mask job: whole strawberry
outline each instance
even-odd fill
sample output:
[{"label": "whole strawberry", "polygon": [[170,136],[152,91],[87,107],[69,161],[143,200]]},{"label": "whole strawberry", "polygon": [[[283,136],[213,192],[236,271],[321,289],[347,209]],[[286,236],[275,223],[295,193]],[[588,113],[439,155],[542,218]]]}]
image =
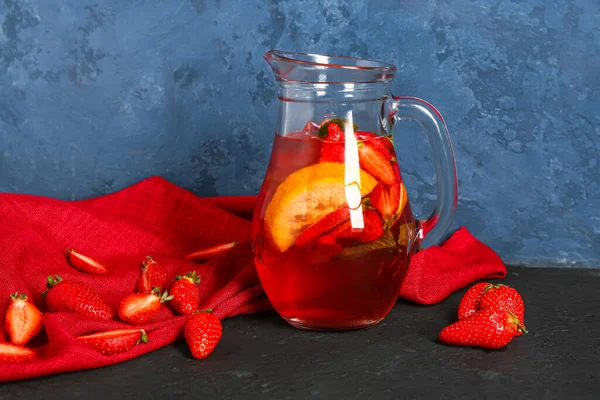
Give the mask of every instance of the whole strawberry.
[{"label": "whole strawberry", "polygon": [[214,315],[209,312],[212,310],[205,310],[195,315],[189,319],[185,326],[184,333],[186,341],[193,357],[197,359],[202,359],[208,356],[214,349],[221,338],[222,334],[222,326],[220,322]]},{"label": "whole strawberry", "polygon": [[108,320],[112,319],[114,315],[112,310],[92,286],[83,282],[64,280],[59,276],[48,276],[47,286],[48,290],[43,293],[48,309],[53,312],[64,311],[76,313],[100,320]]},{"label": "whole strawberry", "polygon": [[154,288],[164,289],[168,278],[168,273],[166,268],[161,264],[156,262],[151,256],[147,256],[142,264],[141,273],[136,285],[136,293],[151,293]]},{"label": "whole strawberry", "polygon": [[10,295],[10,303],[6,313],[5,321],[6,329],[11,339],[11,342],[16,345],[24,345],[40,331],[42,327],[42,313],[34,304],[29,301],[28,297],[24,294],[15,293]]},{"label": "whole strawberry", "polygon": [[480,301],[483,295],[486,288],[493,286],[491,283],[486,282],[482,282],[474,285],[466,291],[461,300],[458,307],[458,319],[462,319],[470,316],[477,312]]},{"label": "whole strawberry", "polygon": [[324,138],[324,142],[322,144],[319,162],[338,162],[343,163],[345,158],[345,134],[341,127],[337,124],[332,122],[327,125],[327,134]]},{"label": "whole strawberry", "polygon": [[118,329],[116,330],[105,331],[77,337],[77,339],[85,343],[91,347],[106,355],[110,355],[124,352],[129,350],[141,342],[148,343],[148,339],[144,330],[138,329]]},{"label": "whole strawberry", "polygon": [[497,309],[486,309],[478,312],[468,317],[462,319],[442,329],[439,335],[439,340],[445,343],[458,346],[477,347],[488,349],[499,349],[509,344],[518,331],[522,330],[526,332],[519,322],[516,316],[509,311]]},{"label": "whole strawberry", "polygon": [[[478,306],[479,310],[489,309],[494,308],[507,310],[517,317],[521,326],[525,327],[524,322],[524,302],[517,290],[509,286],[503,285],[490,285],[485,288]],[[517,335],[518,336],[522,335],[521,334],[520,330]]]},{"label": "whole strawberry", "polygon": [[199,300],[200,293],[197,286],[200,282],[201,278],[197,276],[195,271],[191,271],[184,276],[177,276],[175,279],[176,281],[171,288],[170,293],[173,298],[170,303],[177,312],[182,315],[191,314],[199,308]]},{"label": "whole strawberry", "polygon": [[121,320],[128,323],[138,325],[154,322],[159,315],[161,304],[172,299],[172,295],[171,297],[166,290],[161,296],[161,294],[157,287],[151,293],[147,294],[141,293],[129,295],[122,299],[119,308],[119,316]]}]

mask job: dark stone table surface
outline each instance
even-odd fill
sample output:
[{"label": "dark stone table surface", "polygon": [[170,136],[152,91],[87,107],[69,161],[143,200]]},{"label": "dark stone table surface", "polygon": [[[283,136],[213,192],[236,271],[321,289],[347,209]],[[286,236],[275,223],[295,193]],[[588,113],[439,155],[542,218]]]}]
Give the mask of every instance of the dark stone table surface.
[{"label": "dark stone table surface", "polygon": [[600,270],[528,268],[510,267],[505,283],[516,287],[525,299],[528,334],[515,339],[504,349],[495,351],[447,346],[435,341],[439,330],[455,319],[456,308],[464,289],[437,306],[419,306],[400,301],[382,324],[367,330],[332,333],[302,331],[289,326],[272,313],[234,318],[225,321],[223,339],[210,357],[201,361],[191,359],[184,343],[178,343],[130,361],[110,367],[10,383],[0,384],[0,400],[45,398],[58,399],[152,399],[156,398],[207,399],[246,399],[250,398],[283,399],[309,398],[320,399],[419,399],[423,398],[442,399],[600,399]]}]

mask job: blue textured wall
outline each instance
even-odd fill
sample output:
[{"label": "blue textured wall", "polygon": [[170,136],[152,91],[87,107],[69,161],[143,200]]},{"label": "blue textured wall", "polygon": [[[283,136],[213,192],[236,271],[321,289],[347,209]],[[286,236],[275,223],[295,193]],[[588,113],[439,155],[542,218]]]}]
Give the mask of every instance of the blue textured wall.
[{"label": "blue textured wall", "polygon": [[[510,263],[600,266],[600,4],[597,0],[451,1],[375,1],[129,0],[1,0],[0,13],[0,190],[52,196],[67,199],[81,199],[120,189],[150,175],[160,175],[203,196],[257,193],[269,158],[276,111],[274,80],[261,55],[271,48],[352,55],[392,62],[400,69],[394,85],[395,93],[423,97],[437,106],[445,117],[454,142],[460,178],[460,199],[456,225],[465,225]],[[406,122],[395,131],[401,163],[415,212],[426,215],[434,200],[433,173],[425,140],[418,128]]]}]

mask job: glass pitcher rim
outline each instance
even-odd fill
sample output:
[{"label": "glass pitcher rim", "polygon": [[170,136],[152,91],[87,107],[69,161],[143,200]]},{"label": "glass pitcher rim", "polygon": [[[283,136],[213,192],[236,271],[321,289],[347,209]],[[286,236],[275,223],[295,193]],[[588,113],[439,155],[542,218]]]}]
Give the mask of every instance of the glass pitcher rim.
[{"label": "glass pitcher rim", "polygon": [[[274,49],[265,53],[264,58],[268,61],[272,59],[279,61],[294,63],[302,65],[326,68],[353,70],[376,71],[394,73],[397,71],[396,66],[390,63],[374,60],[355,57],[324,54],[299,52],[279,50]],[[327,62],[313,61],[307,60],[311,58],[315,59],[326,58]],[[337,63],[328,62],[330,60],[339,60]],[[349,63],[354,61],[354,65]],[[367,65],[359,65],[361,64],[369,64]]]}]

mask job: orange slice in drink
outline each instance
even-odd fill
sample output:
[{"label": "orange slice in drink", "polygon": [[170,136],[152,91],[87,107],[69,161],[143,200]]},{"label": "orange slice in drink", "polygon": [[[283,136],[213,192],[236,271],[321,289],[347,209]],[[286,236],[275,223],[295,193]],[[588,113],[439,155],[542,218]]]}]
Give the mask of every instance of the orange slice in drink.
[{"label": "orange slice in drink", "polygon": [[[266,209],[265,216],[266,231],[273,244],[283,253],[292,246],[297,236],[305,229],[311,226],[328,214],[356,200],[347,198],[347,194],[352,193],[354,188],[361,197],[370,193],[378,182],[367,172],[360,170],[358,181],[347,183],[345,164],[335,162],[325,162],[306,167],[292,173],[279,185]],[[356,206],[360,206],[360,201]]]}]

